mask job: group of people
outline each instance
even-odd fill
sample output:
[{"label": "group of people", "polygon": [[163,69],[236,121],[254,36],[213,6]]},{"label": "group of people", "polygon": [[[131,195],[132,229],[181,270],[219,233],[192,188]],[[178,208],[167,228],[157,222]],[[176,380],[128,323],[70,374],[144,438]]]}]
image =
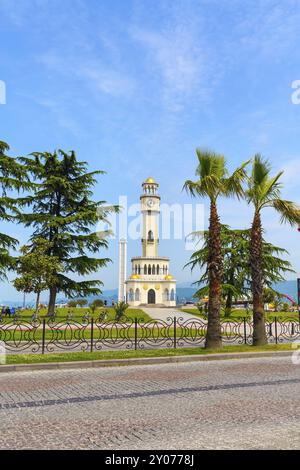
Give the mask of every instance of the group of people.
[{"label": "group of people", "polygon": [[8,306],[6,307],[2,307],[1,312],[1,316],[5,316],[5,317],[9,316],[10,317],[15,315],[16,313],[16,309],[14,307],[10,307]]}]

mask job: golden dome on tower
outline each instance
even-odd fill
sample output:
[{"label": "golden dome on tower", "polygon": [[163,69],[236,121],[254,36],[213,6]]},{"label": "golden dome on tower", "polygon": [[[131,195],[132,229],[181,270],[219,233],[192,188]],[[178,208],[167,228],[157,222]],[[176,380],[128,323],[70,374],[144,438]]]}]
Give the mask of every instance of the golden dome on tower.
[{"label": "golden dome on tower", "polygon": [[140,279],[140,276],[136,274],[134,274],[130,276],[130,279]]},{"label": "golden dome on tower", "polygon": [[151,177],[149,177],[145,182],[145,183],[156,184],[157,184],[153,178]]},{"label": "golden dome on tower", "polygon": [[170,280],[173,279],[173,276],[170,274],[166,275],[165,278],[166,280]]}]

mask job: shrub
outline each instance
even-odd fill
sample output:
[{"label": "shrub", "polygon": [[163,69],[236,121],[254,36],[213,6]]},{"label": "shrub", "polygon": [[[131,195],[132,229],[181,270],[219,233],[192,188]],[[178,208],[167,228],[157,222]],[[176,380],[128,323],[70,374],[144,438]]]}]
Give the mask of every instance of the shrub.
[{"label": "shrub", "polygon": [[118,302],[114,305],[115,315],[115,320],[118,321],[124,316],[126,311],[129,306],[128,304],[123,301],[119,302]]}]

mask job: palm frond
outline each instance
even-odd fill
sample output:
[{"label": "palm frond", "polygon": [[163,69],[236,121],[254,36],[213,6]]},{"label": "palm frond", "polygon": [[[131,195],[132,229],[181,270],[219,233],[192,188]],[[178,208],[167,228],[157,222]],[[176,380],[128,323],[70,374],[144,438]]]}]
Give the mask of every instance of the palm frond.
[{"label": "palm frond", "polygon": [[300,226],[300,208],[294,203],[290,201],[279,199],[275,199],[277,200],[272,201],[272,206],[281,216],[281,220],[280,218],[281,223],[288,223],[292,226],[296,225]]},{"label": "palm frond", "polygon": [[261,154],[256,154],[254,157],[253,167],[252,172],[252,179],[254,184],[257,185],[261,185],[268,177],[270,173],[271,169],[271,167],[270,163],[267,159],[263,158]]},{"label": "palm frond", "polygon": [[224,177],[226,173],[226,164],[225,157],[210,150],[206,149],[197,148],[196,151],[198,158],[199,163],[195,174],[201,178],[204,178],[208,176],[214,176],[219,179]]},{"label": "palm frond", "polygon": [[275,199],[279,199],[280,197],[281,190],[282,186],[282,184],[279,180],[283,174],[285,172],[281,171],[276,176],[265,181],[263,185],[261,185],[260,197],[261,199],[262,206],[267,206],[269,202]]},{"label": "palm frond", "polygon": [[243,184],[246,179],[247,175],[246,168],[248,164],[249,164],[251,160],[249,160],[245,162],[233,172],[231,176],[227,178],[224,182],[224,185],[223,194],[227,196],[234,196],[238,198],[239,199],[245,195],[245,190],[244,192]]}]

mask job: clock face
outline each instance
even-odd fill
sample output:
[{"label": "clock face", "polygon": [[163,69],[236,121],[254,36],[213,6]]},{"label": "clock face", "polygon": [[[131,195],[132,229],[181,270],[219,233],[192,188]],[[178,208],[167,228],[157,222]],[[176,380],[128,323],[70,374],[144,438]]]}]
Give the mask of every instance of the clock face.
[{"label": "clock face", "polygon": [[150,198],[147,202],[148,207],[153,207],[154,203],[155,202],[151,199]]}]

